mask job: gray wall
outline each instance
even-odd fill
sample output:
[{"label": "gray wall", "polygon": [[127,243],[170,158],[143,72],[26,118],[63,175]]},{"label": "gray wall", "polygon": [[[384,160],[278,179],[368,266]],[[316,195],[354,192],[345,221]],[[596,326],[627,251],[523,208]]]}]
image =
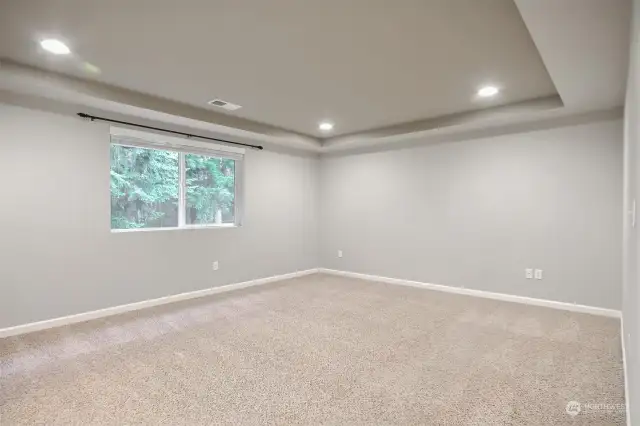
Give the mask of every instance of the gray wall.
[{"label": "gray wall", "polygon": [[[622,120],[615,120],[490,138],[438,144],[409,149],[321,159],[321,267],[517,295],[617,309],[621,308],[622,166]],[[544,269],[544,280],[526,280],[523,272],[526,267]],[[343,258],[337,258],[337,250],[343,250]]]},{"label": "gray wall", "polygon": [[[237,229],[214,229],[112,234],[109,229],[108,125],[0,104],[0,191],[6,204],[0,211],[2,230],[0,245],[2,296],[0,300],[0,328],[132,302],[321,266],[330,268],[619,309],[621,293],[622,124],[620,120],[393,151],[336,157],[316,158],[249,150],[246,159],[245,226]],[[524,267],[545,269],[544,281],[524,280]],[[220,261],[220,271],[211,271],[211,261]],[[344,258],[336,258],[337,249],[343,250]]]},{"label": "gray wall", "polygon": [[[245,171],[245,220],[242,228],[123,233],[111,234],[110,229],[109,163],[109,130],[106,124],[88,123],[74,118],[4,105],[0,105],[0,192],[3,202],[0,212],[0,282],[2,286],[0,301],[0,328],[174,294],[317,267],[318,159],[270,152],[247,151]],[[220,261],[220,271],[211,271],[211,262]]]},{"label": "gray wall", "polygon": [[[640,0],[633,0],[633,16],[629,74],[625,107],[625,148],[624,199],[625,203],[624,226],[624,276],[622,305],[627,375],[627,383],[629,390],[627,397],[627,402],[630,406],[631,416],[627,424],[634,424],[631,419],[636,420],[636,425],[640,420],[640,368],[639,364],[640,352],[640,340],[638,336],[640,319],[640,296],[638,278],[638,267],[639,263],[638,254],[638,228],[640,224],[632,228],[630,211],[632,210],[633,202],[640,203],[640,192],[639,178],[640,152],[638,145],[640,119],[640,109],[638,104],[640,87],[639,83],[640,59],[638,52],[640,48]],[[640,215],[640,204],[638,204],[636,211]]]}]

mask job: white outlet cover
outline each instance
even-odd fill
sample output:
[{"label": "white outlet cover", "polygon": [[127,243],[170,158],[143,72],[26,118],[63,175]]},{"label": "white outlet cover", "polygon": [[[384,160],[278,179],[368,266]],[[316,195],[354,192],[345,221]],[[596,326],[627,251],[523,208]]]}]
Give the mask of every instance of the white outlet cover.
[{"label": "white outlet cover", "polygon": [[535,279],[542,280],[543,278],[543,270],[539,269],[536,269],[535,272]]},{"label": "white outlet cover", "polygon": [[342,258],[343,257],[343,253],[342,250],[338,250],[338,253],[337,254],[339,258]]},{"label": "white outlet cover", "polygon": [[528,279],[532,279],[533,277],[533,269],[528,268],[526,269],[525,270],[525,277]]},{"label": "white outlet cover", "polygon": [[218,270],[219,268],[219,266],[218,261],[214,261],[216,262],[213,262],[212,267],[213,270]]}]

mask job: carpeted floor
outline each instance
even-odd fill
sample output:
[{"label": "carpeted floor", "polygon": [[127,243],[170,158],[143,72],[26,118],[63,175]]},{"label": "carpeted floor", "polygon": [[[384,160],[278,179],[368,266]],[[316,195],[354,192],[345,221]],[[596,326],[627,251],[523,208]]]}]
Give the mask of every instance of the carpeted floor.
[{"label": "carpeted floor", "polygon": [[[0,425],[34,424],[141,424],[186,425],[211,424],[246,425],[262,424],[333,425],[625,425],[624,410],[612,405],[625,403],[618,320],[392,285],[320,275],[316,275],[22,336],[0,339]],[[573,399],[583,405],[576,416],[567,415],[566,404]]]}]

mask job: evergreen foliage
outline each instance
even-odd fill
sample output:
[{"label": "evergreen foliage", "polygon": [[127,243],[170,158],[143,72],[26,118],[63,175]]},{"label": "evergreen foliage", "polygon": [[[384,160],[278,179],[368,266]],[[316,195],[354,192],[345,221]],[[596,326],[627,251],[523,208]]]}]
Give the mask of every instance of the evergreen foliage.
[{"label": "evergreen foliage", "polygon": [[[116,229],[124,229],[154,227],[178,227],[178,221],[180,174],[179,169],[180,154],[172,151],[124,146],[111,144],[111,228]],[[233,222],[234,208],[235,164],[234,160],[193,154],[184,154],[186,170],[186,201],[185,218],[186,224],[201,224]]]}]

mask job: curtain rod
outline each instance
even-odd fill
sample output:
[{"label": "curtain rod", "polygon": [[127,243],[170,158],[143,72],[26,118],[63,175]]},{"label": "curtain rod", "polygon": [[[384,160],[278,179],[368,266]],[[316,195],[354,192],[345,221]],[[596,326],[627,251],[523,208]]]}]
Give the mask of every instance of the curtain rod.
[{"label": "curtain rod", "polygon": [[183,132],[176,131],[129,122],[110,119],[102,117],[93,116],[85,113],[76,113],[79,117],[95,121],[95,120],[113,123],[131,126],[174,134],[180,135],[189,138],[196,138],[213,141],[256,149],[262,150],[263,146],[230,141],[226,140],[203,136],[196,135]]}]

